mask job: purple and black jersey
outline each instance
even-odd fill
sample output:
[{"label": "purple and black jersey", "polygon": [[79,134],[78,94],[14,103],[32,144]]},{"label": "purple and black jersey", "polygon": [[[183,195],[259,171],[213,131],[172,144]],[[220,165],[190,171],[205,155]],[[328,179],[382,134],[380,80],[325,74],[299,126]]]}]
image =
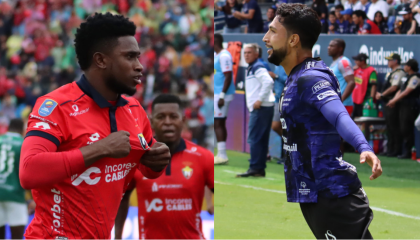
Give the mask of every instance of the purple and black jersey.
[{"label": "purple and black jersey", "polygon": [[287,159],[285,163],[285,171],[287,198],[289,202],[317,202],[318,196],[329,198],[343,197],[360,189],[361,185],[354,166],[342,160],[342,155],[340,151],[340,145],[341,139],[339,133],[359,151],[372,151],[361,132],[350,118],[341,101],[341,93],[338,81],[332,72],[323,61],[319,59],[308,58],[292,70],[287,80],[280,102],[281,121],[283,129],[284,148],[287,153]]}]

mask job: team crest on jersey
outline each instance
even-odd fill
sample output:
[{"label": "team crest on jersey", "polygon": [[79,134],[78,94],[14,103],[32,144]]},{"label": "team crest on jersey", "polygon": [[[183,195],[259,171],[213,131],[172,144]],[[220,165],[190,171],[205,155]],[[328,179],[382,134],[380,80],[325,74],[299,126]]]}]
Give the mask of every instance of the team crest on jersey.
[{"label": "team crest on jersey", "polygon": [[59,104],[55,101],[50,99],[46,99],[42,104],[38,110],[38,113],[39,115],[44,117],[49,116],[56,107]]},{"label": "team crest on jersey", "polygon": [[191,177],[193,173],[193,169],[188,166],[187,166],[183,168],[182,171],[183,174],[186,179],[192,178]]},{"label": "team crest on jersey", "polygon": [[141,147],[142,145],[143,150],[147,150],[151,147],[149,147],[147,142],[142,133],[139,133],[138,136],[140,143]]}]

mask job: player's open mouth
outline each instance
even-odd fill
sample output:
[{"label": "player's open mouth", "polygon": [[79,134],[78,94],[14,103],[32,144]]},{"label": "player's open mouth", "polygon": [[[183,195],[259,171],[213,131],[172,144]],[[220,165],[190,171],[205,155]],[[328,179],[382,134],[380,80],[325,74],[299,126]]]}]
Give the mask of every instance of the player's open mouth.
[{"label": "player's open mouth", "polygon": [[140,74],[139,76],[136,76],[132,78],[139,84],[141,83],[140,76],[141,78]]},{"label": "player's open mouth", "polygon": [[273,52],[273,48],[268,46],[265,46],[268,48],[267,52],[269,55],[272,50]]}]

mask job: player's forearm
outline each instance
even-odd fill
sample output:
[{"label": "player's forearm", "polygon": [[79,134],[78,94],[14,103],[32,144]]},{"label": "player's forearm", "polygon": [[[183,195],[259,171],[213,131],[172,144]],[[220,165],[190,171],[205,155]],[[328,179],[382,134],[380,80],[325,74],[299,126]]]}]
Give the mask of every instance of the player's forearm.
[{"label": "player's forearm", "polygon": [[343,105],[339,100],[332,100],[322,106],[320,110],[321,112],[327,120],[329,122],[334,126],[339,134],[344,140],[352,145],[359,152],[370,151],[374,152],[367,142],[363,134],[354,122],[349,116],[347,111]]},{"label": "player's forearm", "polygon": [[395,92],[396,90],[397,92],[398,87],[399,86],[395,85],[393,86],[392,86],[387,89],[382,93],[382,97],[384,97]]},{"label": "player's forearm", "polygon": [[373,85],[371,91],[371,95],[369,95],[373,98],[375,98],[377,86],[375,85]]},{"label": "player's forearm", "polygon": [[115,221],[115,239],[122,239],[122,235],[125,222],[125,221],[127,217],[129,206],[129,200],[131,193],[132,190],[127,190],[127,191],[121,201],[120,206],[118,210],[117,215]]},{"label": "player's forearm", "polygon": [[228,74],[225,74],[225,79],[222,91],[224,93],[226,93],[228,90],[232,81],[232,72],[228,72]]},{"label": "player's forearm", "polygon": [[353,91],[353,90],[355,86],[355,85],[354,81],[350,81],[349,83],[348,81],[348,84],[342,96],[342,101],[343,101],[349,97]]},{"label": "player's forearm", "polygon": [[77,174],[85,170],[85,166],[82,154],[79,149],[63,152],[56,152],[57,146],[48,140],[41,137],[32,136],[25,139],[22,146],[19,170],[19,178],[21,184],[24,189],[31,189],[49,186],[61,182],[75,174]]},{"label": "player's forearm", "polygon": [[401,93],[396,96],[395,97],[393,101],[396,102],[400,101],[402,99],[408,95],[413,89],[408,88],[406,89]]},{"label": "player's forearm", "polygon": [[105,147],[103,147],[100,141],[97,142],[92,144],[84,147],[80,148],[81,153],[82,153],[86,168],[87,167],[91,165],[97,161],[105,157],[107,157],[108,153],[107,152],[108,149]]}]

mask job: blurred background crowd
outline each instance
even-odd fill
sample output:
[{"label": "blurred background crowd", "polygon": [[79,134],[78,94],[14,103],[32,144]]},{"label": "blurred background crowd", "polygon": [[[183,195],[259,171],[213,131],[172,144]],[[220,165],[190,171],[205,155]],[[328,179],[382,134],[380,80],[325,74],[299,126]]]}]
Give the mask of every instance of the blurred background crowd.
[{"label": "blurred background crowd", "polygon": [[419,0],[311,0],[215,0],[216,31],[223,31],[223,33],[263,33],[267,32],[269,23],[275,18],[275,11],[279,4],[284,3],[302,3],[312,7],[317,12],[322,24],[322,33],[327,34],[403,34],[407,35],[420,34],[420,9]]},{"label": "blurred background crowd", "polygon": [[213,151],[213,71],[212,67],[213,55],[213,45],[214,17],[212,9],[213,1],[209,0],[13,0],[0,0],[0,134],[5,133],[10,120],[15,117],[26,119],[37,98],[63,85],[79,79],[82,73],[78,65],[74,49],[74,34],[81,22],[94,12],[110,12],[128,17],[137,27],[136,35],[141,51],[140,61],[144,67],[144,76],[134,97],[142,104],[148,113],[154,96],[161,93],[174,93],[179,95],[184,103],[187,120],[183,132],[183,137],[204,146]]}]

